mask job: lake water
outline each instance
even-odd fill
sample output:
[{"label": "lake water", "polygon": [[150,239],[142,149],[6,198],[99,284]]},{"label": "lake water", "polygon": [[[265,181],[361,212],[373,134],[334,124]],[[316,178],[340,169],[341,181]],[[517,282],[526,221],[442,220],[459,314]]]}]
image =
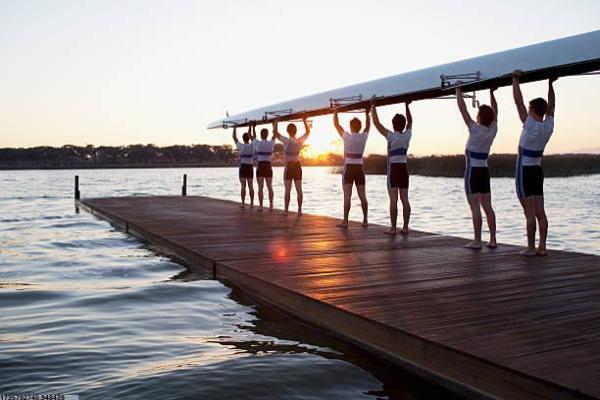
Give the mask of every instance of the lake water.
[{"label": "lake water", "polygon": [[[182,174],[188,173],[188,193],[238,200],[237,169],[157,169],[61,171],[0,171],[0,392],[59,392],[77,394],[86,399],[125,398],[196,399],[377,399],[451,399],[444,391],[377,360],[358,349],[250,301],[242,293],[220,282],[189,274],[181,266],[90,215],[75,212],[72,197],[73,175],[80,174],[82,197],[179,194]],[[547,179],[545,188],[550,227],[549,248],[600,254],[600,175],[588,177]],[[413,210],[412,228],[468,237],[472,231],[461,179],[412,177],[410,192]],[[328,168],[305,168],[305,212],[339,217],[341,213],[341,176],[330,174]],[[515,196],[513,179],[492,179],[493,195],[498,221],[498,241],[522,245],[524,238],[522,213]],[[384,176],[369,176],[367,186],[372,222],[387,224],[387,202]],[[275,168],[276,207],[282,207],[282,169]],[[351,218],[361,220],[360,209],[355,196]]]}]

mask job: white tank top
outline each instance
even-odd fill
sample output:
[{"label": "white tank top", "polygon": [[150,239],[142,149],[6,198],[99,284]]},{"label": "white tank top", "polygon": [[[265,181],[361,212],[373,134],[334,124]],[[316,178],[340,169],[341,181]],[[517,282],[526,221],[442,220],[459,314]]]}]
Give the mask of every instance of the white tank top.
[{"label": "white tank top", "polygon": [[388,163],[407,163],[407,154],[410,142],[412,135],[412,130],[406,129],[403,133],[388,131],[386,137],[388,144]]},{"label": "white tank top", "polygon": [[274,139],[270,140],[257,140],[254,142],[255,154],[258,162],[271,162],[272,156],[274,149],[275,140]]},{"label": "white tank top", "polygon": [[472,123],[469,128],[469,137],[467,141],[465,155],[467,158],[467,164],[472,167],[488,167],[488,159],[490,150],[498,129],[496,121],[493,121],[489,127],[478,123]]},{"label": "white tank top", "polygon": [[280,139],[284,145],[285,154],[285,158],[286,162],[295,161],[299,161],[299,155],[303,145],[306,139],[306,135],[299,138],[279,136]]},{"label": "white tank top", "polygon": [[238,142],[236,144],[237,149],[239,150],[240,164],[248,164],[253,165],[254,145],[251,143],[247,143],[249,144]]},{"label": "white tank top", "polygon": [[525,166],[540,165],[545,147],[549,140],[553,132],[554,126],[554,119],[552,116],[548,116],[542,121],[537,121],[528,115],[524,123],[519,143],[519,160],[520,164]]},{"label": "white tank top", "polygon": [[366,144],[369,134],[368,132],[360,133],[354,133],[344,132],[342,137],[344,144],[344,158],[346,164],[363,164],[363,157]]}]

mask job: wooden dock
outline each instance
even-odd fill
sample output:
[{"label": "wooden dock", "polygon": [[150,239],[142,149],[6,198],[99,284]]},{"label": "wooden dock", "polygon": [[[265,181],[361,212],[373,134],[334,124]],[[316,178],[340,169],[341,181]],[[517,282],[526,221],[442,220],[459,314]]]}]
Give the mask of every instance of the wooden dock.
[{"label": "wooden dock", "polygon": [[570,252],[551,251],[549,257],[525,258],[515,254],[520,248],[503,244],[494,250],[471,251],[460,248],[466,239],[414,231],[407,237],[382,235],[384,227],[373,225],[365,230],[355,223],[346,231],[336,228],[337,219],[312,215],[297,216],[293,213],[286,217],[274,212],[240,209],[237,203],[202,197],[129,197],[82,200],[79,204],[116,225],[182,259],[191,269],[200,269],[232,283],[254,297],[392,360],[430,373],[494,397],[510,399],[581,399],[600,398],[600,257]]}]

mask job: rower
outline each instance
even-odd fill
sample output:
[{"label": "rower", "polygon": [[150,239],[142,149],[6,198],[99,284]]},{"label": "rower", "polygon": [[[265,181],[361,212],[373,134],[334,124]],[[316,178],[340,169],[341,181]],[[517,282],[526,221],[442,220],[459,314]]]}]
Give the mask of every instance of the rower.
[{"label": "rower", "polygon": [[249,127],[248,131],[242,135],[243,143],[238,140],[237,135],[237,127],[234,125],[232,137],[239,152],[240,161],[239,168],[239,179],[241,186],[241,208],[245,208],[246,190],[246,186],[248,186],[250,198],[250,207],[253,208],[254,204],[253,173],[253,165],[254,147],[252,143],[250,143],[251,135],[251,128]]},{"label": "rower", "polygon": [[[516,187],[518,196],[526,218],[527,248],[519,253],[526,256],[547,255],[546,241],[547,237],[548,223],[545,211],[543,189],[544,176],[541,163],[544,150],[554,130],[555,97],[553,83],[557,78],[553,77],[548,80],[548,101],[542,98],[537,98],[530,101],[528,110],[525,106],[520,86],[521,71],[515,70],[513,74],[513,94],[518,113],[523,125],[518,148],[518,158],[516,174]],[[539,226],[540,235],[537,251],[535,247],[536,221]]]},{"label": "rower", "polygon": [[461,81],[458,81],[455,91],[459,110],[469,131],[469,135],[466,146],[465,155],[466,164],[464,177],[466,198],[471,210],[475,239],[462,247],[473,249],[482,249],[482,221],[481,208],[483,208],[486,218],[490,235],[487,246],[491,248],[497,248],[496,235],[496,220],[491,198],[490,175],[488,165],[489,152],[498,130],[497,122],[498,108],[494,94],[495,88],[490,88],[490,95],[491,107],[487,105],[479,106],[477,120],[473,121],[468,111],[462,94]]},{"label": "rower", "polygon": [[[273,202],[274,194],[272,184],[272,178],[273,174],[271,161],[275,143],[275,135],[268,141],[268,131],[266,128],[262,128],[260,132],[261,139],[254,141],[255,156],[258,162],[256,173],[258,187],[259,211],[263,211],[263,191],[265,180],[267,185],[269,200],[269,211],[273,211]],[[255,127],[253,124],[253,135],[256,136]]]},{"label": "rower", "polygon": [[355,183],[360,200],[363,213],[363,221],[362,225],[365,229],[368,225],[368,204],[366,196],[365,186],[366,180],[363,165],[363,157],[366,144],[369,134],[370,126],[369,109],[365,108],[365,114],[366,122],[364,131],[361,134],[362,122],[357,118],[353,118],[350,122],[350,132],[345,131],[339,122],[338,109],[334,108],[333,122],[337,131],[344,143],[344,168],[342,178],[344,197],[344,217],[342,222],[337,226],[346,229],[348,226],[349,212],[350,210],[353,184]]},{"label": "rower", "polygon": [[284,202],[284,215],[288,214],[291,192],[292,181],[294,183],[297,195],[298,211],[298,216],[302,215],[302,204],[303,200],[302,181],[302,168],[299,158],[300,152],[304,143],[308,138],[310,134],[310,127],[305,116],[303,122],[305,129],[305,133],[301,138],[296,138],[297,130],[295,123],[289,123],[286,130],[289,137],[282,136],[278,131],[278,120],[273,121],[273,135],[283,143],[285,152],[285,159],[284,182],[285,189]]},{"label": "rower", "polygon": [[387,181],[388,192],[390,203],[389,209],[390,213],[391,228],[384,233],[391,235],[396,235],[397,217],[398,212],[397,208],[398,196],[400,196],[403,208],[403,225],[402,234],[408,234],[411,209],[408,196],[409,180],[409,176],[407,166],[407,153],[412,135],[412,115],[409,107],[410,101],[405,102],[406,117],[401,114],[396,114],[392,120],[393,132],[387,129],[380,123],[374,102],[371,107],[373,123],[376,128],[387,140],[388,146]]}]

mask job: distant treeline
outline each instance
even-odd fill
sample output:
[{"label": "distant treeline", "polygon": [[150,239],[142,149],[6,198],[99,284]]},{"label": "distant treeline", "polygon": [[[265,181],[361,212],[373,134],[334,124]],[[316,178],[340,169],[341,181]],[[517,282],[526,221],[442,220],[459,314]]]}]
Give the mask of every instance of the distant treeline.
[{"label": "distant treeline", "polygon": [[[69,145],[58,148],[45,146],[30,148],[0,148],[0,169],[29,169],[46,168],[50,169],[75,168],[133,168],[156,167],[193,167],[238,166],[238,152],[231,145],[200,145],[159,147],[152,144],[124,146],[75,146]],[[544,156],[543,163],[546,176],[574,176],[600,173],[600,154],[565,154]],[[465,163],[463,155],[443,156],[409,157],[409,172],[416,175],[451,177],[463,177]],[[515,172],[516,154],[496,154],[490,156],[489,164],[492,177],[513,177]],[[314,158],[303,158],[303,164],[313,166],[334,166],[336,171],[340,172],[343,159],[342,155],[330,153]],[[371,155],[364,159],[366,172],[370,174],[385,174],[387,169],[387,157],[382,155]],[[283,165],[284,154],[282,144],[276,144],[273,161],[275,165]]]},{"label": "distant treeline", "polygon": [[[562,154],[558,155],[546,155],[542,160],[545,176],[550,177],[560,177],[596,174],[600,173],[600,154]],[[465,160],[463,155],[412,157],[408,159],[408,168],[410,173],[416,175],[443,177],[460,177],[464,176]],[[514,177],[515,173],[516,159],[516,154],[492,154],[488,161],[491,176],[498,177]],[[387,168],[387,157],[379,155],[371,155],[365,159],[365,172],[371,174],[386,174]]]}]

